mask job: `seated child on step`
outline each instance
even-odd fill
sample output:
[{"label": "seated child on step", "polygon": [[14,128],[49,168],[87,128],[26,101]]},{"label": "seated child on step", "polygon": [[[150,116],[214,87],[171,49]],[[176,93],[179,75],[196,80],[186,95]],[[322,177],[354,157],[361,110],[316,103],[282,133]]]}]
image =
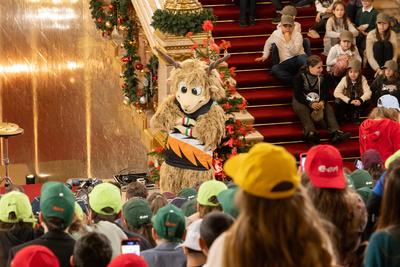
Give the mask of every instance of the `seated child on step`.
[{"label": "seated child on step", "polygon": [[347,69],[349,61],[354,58],[361,61],[361,58],[358,51],[357,47],[353,43],[354,39],[352,33],[348,31],[343,31],[340,35],[340,42],[332,47],[330,50],[326,60],[327,70],[335,77],[342,77],[345,73]]},{"label": "seated child on step", "polygon": [[376,28],[368,33],[366,43],[366,54],[368,62],[371,67],[376,73],[375,75],[380,75],[383,71],[381,68],[387,60],[392,60],[397,61],[397,37],[395,32],[391,30],[390,23],[390,18],[387,14],[383,13],[379,13],[377,17],[376,24]]},{"label": "seated child on step", "polygon": [[[297,14],[297,10],[294,6],[290,5],[286,5],[281,11],[281,15],[287,15],[292,16],[294,20],[296,19]],[[307,56],[310,56],[311,54],[311,47],[310,40],[307,38],[303,38],[303,47]],[[301,33],[301,24],[295,21],[294,26],[294,31],[299,31],[297,32]],[[282,27],[280,21],[278,25],[277,26],[278,31],[281,27]]]},{"label": "seated child on step", "polygon": [[371,30],[375,29],[376,21],[377,16],[378,12],[373,6],[372,4],[373,0],[363,0],[362,3],[362,8],[359,8],[356,13],[354,22],[356,27],[359,32],[359,34],[357,38],[357,46],[359,50],[360,54],[363,54],[365,50],[366,41],[366,37]]},{"label": "seated child on step", "polygon": [[[262,56],[255,59],[256,62],[263,62],[268,58],[270,53],[272,54],[273,64],[271,71],[283,84],[291,84],[294,76],[297,73],[301,66],[305,64],[307,56],[305,55],[303,45],[303,39],[301,33],[294,31],[294,20],[292,16],[284,15],[281,18],[281,27],[273,32],[270,37],[266,40]],[[269,51],[272,50],[272,53]]]},{"label": "seated child on step", "polygon": [[316,23],[313,24],[309,30],[307,36],[314,39],[320,38],[319,32],[324,33],[326,28],[326,23],[328,19],[332,13],[332,6],[335,1],[336,0],[316,0],[315,3],[317,14],[315,20]]},{"label": "seated child on step", "polygon": [[317,144],[321,141],[315,125],[316,123],[326,125],[331,136],[332,143],[338,143],[344,141],[350,137],[350,133],[344,133],[340,130],[332,108],[328,101],[329,90],[328,85],[328,81],[323,74],[323,63],[320,57],[313,55],[308,57],[306,66],[304,66],[296,76],[293,81],[294,87],[294,95],[292,101],[292,108],[299,118],[303,127],[306,142],[313,144]]},{"label": "seated child on step", "polygon": [[367,101],[371,98],[371,92],[366,78],[362,75],[361,70],[361,62],[357,59],[352,59],[349,63],[346,76],[342,78],[342,79],[335,89],[334,92],[335,101],[337,116],[339,122],[343,122],[347,120],[354,122],[358,122],[360,114],[363,112],[367,105]]},{"label": "seated child on step", "polygon": [[329,51],[332,46],[338,43],[339,39],[340,33],[346,30],[352,32],[354,39],[354,43],[356,43],[355,38],[358,34],[357,30],[350,21],[347,17],[345,11],[345,5],[343,1],[338,1],[333,4],[332,11],[333,13],[327,21],[326,26],[326,31],[324,39],[324,54],[327,55]]},{"label": "seated child on step", "polygon": [[383,67],[383,73],[375,78],[375,79],[371,85],[371,89],[373,97],[372,98],[373,103],[376,103],[379,98],[383,95],[388,94],[395,96],[400,103],[400,79],[398,71],[398,63],[392,60],[390,60],[385,62],[385,64]]}]

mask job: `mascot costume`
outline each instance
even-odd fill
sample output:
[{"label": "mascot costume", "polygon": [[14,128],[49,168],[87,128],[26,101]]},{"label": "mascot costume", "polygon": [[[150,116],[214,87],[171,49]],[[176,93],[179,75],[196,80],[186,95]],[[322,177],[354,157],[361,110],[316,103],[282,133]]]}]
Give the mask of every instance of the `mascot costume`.
[{"label": "mascot costume", "polygon": [[224,111],[216,102],[225,96],[225,90],[216,67],[231,55],[226,56],[208,64],[198,59],[188,59],[180,63],[176,62],[166,54],[159,50],[159,54],[174,67],[169,77],[172,95],[167,96],[165,100],[160,104],[150,123],[153,129],[164,131],[168,133],[166,145],[165,160],[160,169],[160,188],[162,192],[167,191],[177,193],[183,188],[192,187],[204,181],[214,179],[214,171],[212,166],[213,152],[225,134],[225,126],[226,116]]}]

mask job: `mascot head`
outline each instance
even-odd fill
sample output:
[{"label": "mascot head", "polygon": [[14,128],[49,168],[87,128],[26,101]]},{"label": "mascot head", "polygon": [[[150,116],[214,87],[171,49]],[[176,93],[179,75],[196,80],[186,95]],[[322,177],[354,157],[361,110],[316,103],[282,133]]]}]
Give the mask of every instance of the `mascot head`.
[{"label": "mascot head", "polygon": [[184,112],[188,114],[192,114],[205,105],[212,99],[217,101],[224,97],[225,97],[225,90],[216,67],[222,62],[226,60],[231,55],[227,55],[209,65],[203,61],[196,59],[188,59],[180,63],[176,62],[162,51],[159,51],[166,61],[172,64],[175,68],[171,73],[169,80],[171,81],[171,89]]}]

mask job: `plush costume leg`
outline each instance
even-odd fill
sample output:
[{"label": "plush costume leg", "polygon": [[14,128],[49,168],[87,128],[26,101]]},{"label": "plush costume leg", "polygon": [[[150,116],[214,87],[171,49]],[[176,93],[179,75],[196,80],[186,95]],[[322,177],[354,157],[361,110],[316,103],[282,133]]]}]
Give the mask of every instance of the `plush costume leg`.
[{"label": "plush costume leg", "polygon": [[214,179],[214,170],[212,169],[205,171],[197,171],[195,170],[178,168],[170,165],[164,162],[161,166],[160,171],[160,192],[171,192],[175,194],[179,193],[181,189],[189,187],[193,187],[205,181]]}]

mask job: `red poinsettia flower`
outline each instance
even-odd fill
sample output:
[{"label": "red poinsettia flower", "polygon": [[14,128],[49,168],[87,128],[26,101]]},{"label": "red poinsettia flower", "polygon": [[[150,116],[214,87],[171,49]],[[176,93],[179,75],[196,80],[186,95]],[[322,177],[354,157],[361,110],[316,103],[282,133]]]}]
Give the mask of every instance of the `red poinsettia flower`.
[{"label": "red poinsettia flower", "polygon": [[224,72],[220,72],[220,76],[221,80],[224,80],[225,76],[225,73]]},{"label": "red poinsettia flower", "polygon": [[204,31],[212,31],[213,29],[213,23],[209,20],[205,20],[202,26],[202,27]]},{"label": "red poinsettia flower", "polygon": [[222,105],[222,106],[224,110],[228,110],[232,108],[232,105],[228,102],[223,104]]},{"label": "red poinsettia flower", "polygon": [[226,126],[226,130],[231,136],[234,132],[234,128],[233,125],[228,125]]},{"label": "red poinsettia flower", "polygon": [[153,167],[154,166],[154,162],[153,161],[149,161],[148,164],[149,167]]},{"label": "red poinsettia flower", "polygon": [[193,32],[189,32],[185,35],[187,36],[185,37],[192,38],[193,34]]},{"label": "red poinsettia flower", "polygon": [[213,42],[210,46],[210,49],[214,51],[218,54],[220,53],[220,49],[219,46],[214,43]]},{"label": "red poinsettia flower", "polygon": [[236,86],[229,86],[228,89],[230,94],[232,95],[236,93],[237,91]]},{"label": "red poinsettia flower", "polygon": [[198,48],[199,46],[199,44],[198,43],[194,43],[192,47],[192,50],[194,50]]},{"label": "red poinsettia flower", "polygon": [[231,45],[230,41],[228,41],[222,40],[219,46],[220,48],[225,50],[231,47]]},{"label": "red poinsettia flower", "polygon": [[243,102],[239,104],[236,105],[238,109],[239,108],[241,110],[242,110],[246,109],[247,105],[246,101],[244,99]]},{"label": "red poinsettia flower", "polygon": [[231,76],[235,76],[236,67],[233,67],[229,68],[229,71]]},{"label": "red poinsettia flower", "polygon": [[155,152],[159,154],[164,153],[164,148],[162,147],[156,147],[154,150]]}]

